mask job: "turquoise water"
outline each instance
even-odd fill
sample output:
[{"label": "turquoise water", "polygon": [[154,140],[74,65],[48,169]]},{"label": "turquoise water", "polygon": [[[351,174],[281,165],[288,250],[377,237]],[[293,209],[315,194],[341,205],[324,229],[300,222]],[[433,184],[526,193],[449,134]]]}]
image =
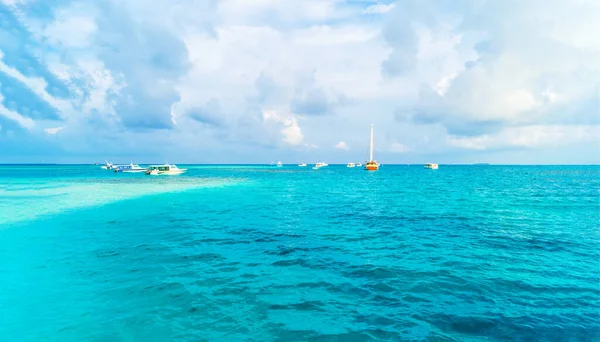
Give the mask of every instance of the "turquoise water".
[{"label": "turquoise water", "polygon": [[384,166],[376,173],[334,165],[317,171],[295,167],[191,166],[185,175],[168,177],[112,173],[95,166],[0,166],[0,341],[308,341],[438,340],[443,341],[516,340],[596,341],[600,339],[600,166],[440,166],[440,170],[426,170],[419,166]]}]

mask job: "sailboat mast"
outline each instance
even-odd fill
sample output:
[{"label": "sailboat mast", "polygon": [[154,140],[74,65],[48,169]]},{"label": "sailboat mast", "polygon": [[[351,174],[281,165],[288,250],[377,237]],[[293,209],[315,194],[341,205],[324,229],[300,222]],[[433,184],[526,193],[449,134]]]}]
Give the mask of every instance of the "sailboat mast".
[{"label": "sailboat mast", "polygon": [[371,127],[370,138],[370,152],[369,161],[372,161],[373,159],[373,138],[374,130],[374,126],[372,123]]}]

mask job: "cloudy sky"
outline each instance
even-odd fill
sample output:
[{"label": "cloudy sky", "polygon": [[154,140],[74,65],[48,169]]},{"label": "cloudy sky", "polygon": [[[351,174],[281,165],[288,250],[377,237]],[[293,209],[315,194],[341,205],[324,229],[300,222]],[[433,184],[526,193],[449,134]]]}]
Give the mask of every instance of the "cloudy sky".
[{"label": "cloudy sky", "polygon": [[93,162],[108,159],[116,162],[233,163],[267,163],[278,160],[287,163],[326,161],[330,163],[365,160],[370,123],[375,124],[376,159],[385,164],[400,163],[599,163],[600,155],[600,2],[596,0],[405,0],[391,1],[343,0],[61,0],[0,0],[0,162]]}]

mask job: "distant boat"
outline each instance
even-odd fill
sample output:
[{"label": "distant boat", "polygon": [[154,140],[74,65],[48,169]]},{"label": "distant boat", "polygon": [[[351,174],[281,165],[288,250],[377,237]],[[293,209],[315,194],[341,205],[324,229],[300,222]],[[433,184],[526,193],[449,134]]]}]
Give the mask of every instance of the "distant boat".
[{"label": "distant boat", "polygon": [[314,170],[319,169],[323,167],[329,166],[328,165],[328,164],[324,162],[317,162],[315,166],[313,168]]},{"label": "distant boat", "polygon": [[371,127],[370,136],[370,145],[369,149],[370,153],[369,156],[369,162],[368,160],[365,166],[365,169],[369,171],[374,171],[379,169],[379,163],[373,159],[373,146],[374,130],[374,126],[372,123]]},{"label": "distant boat", "polygon": [[114,168],[114,172],[134,173],[145,172],[146,170],[147,169],[143,168],[136,164],[131,163],[128,165],[121,165],[117,166]]},{"label": "distant boat", "polygon": [[145,173],[147,174],[145,175],[178,175],[183,173],[187,171],[187,169],[180,169],[175,165],[165,164],[163,165],[153,165],[149,166],[149,167]]},{"label": "distant boat", "polygon": [[113,169],[114,165],[111,163],[107,161],[106,160],[106,164],[103,166],[101,166],[102,169],[109,170]]},{"label": "distant boat", "polygon": [[297,165],[300,167],[305,167],[308,165],[305,163],[301,163]]},{"label": "distant boat", "polygon": [[283,165],[279,160],[277,163],[277,167],[282,167]]},{"label": "distant boat", "polygon": [[432,163],[427,163],[423,166],[427,169],[438,169],[438,164]]},{"label": "distant boat", "polygon": [[360,162],[355,165],[358,167],[362,167],[362,162],[361,164]]},{"label": "distant boat", "polygon": [[350,163],[347,164],[347,167],[350,168],[354,168],[356,166],[355,163],[350,162]]}]

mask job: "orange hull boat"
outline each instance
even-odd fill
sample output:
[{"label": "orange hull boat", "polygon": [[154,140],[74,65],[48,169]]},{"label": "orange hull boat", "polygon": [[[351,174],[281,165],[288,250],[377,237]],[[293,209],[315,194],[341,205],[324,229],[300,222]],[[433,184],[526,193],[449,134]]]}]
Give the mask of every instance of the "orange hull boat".
[{"label": "orange hull boat", "polygon": [[378,163],[374,162],[370,162],[365,165],[365,169],[369,171],[373,171],[378,170],[379,166]]},{"label": "orange hull boat", "polygon": [[372,171],[378,170],[379,166],[378,162],[376,162],[373,158],[373,139],[374,135],[373,130],[374,130],[374,126],[372,123],[370,133],[369,158],[369,161],[368,161],[365,166],[365,170]]}]

